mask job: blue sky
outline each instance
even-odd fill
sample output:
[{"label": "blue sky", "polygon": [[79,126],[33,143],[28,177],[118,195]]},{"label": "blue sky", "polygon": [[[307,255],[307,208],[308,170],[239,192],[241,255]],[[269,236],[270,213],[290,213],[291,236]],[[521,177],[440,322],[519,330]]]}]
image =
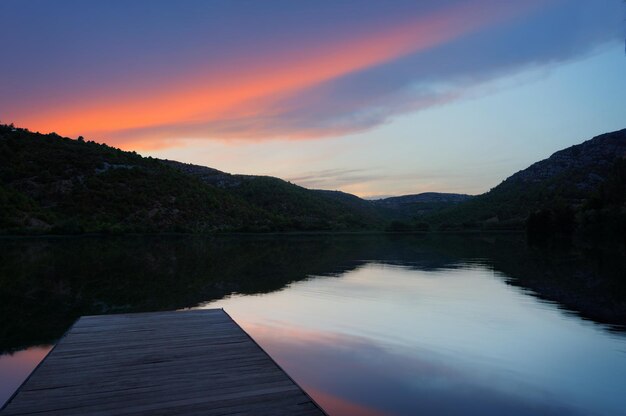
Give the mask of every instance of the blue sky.
[{"label": "blue sky", "polygon": [[509,175],[558,150],[604,132],[626,127],[626,62],[624,54],[626,6],[621,0],[533,0],[509,3],[494,0],[400,1],[277,1],[259,2],[243,1],[127,2],[6,0],[0,4],[0,13],[7,17],[0,29],[0,43],[7,59],[0,60],[0,120],[40,131],[88,138],[145,154],[211,166],[229,172],[278,176],[308,187],[343,190],[367,197],[432,191],[482,193]]}]

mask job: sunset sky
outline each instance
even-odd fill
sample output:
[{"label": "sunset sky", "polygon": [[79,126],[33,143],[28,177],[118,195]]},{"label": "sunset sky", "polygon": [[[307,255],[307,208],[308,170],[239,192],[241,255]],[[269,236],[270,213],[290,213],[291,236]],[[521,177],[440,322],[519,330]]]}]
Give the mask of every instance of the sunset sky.
[{"label": "sunset sky", "polygon": [[514,0],[272,1],[181,1],[1,0],[0,5],[0,121],[39,131],[95,140],[143,154],[209,166],[228,172],[277,176],[307,187],[344,190],[367,198],[429,191],[482,193],[512,173],[563,148],[602,133],[626,127],[626,4],[621,0]]}]

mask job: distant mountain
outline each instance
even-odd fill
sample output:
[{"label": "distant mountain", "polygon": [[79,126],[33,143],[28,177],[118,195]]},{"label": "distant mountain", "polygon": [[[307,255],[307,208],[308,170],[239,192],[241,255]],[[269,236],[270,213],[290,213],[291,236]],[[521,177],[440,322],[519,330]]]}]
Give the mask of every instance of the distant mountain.
[{"label": "distant mountain", "polygon": [[376,204],[389,207],[397,207],[408,204],[419,203],[456,203],[463,202],[471,198],[471,195],[450,193],[424,192],[426,193],[415,194],[371,200]]},{"label": "distant mountain", "polygon": [[401,220],[405,220],[416,219],[442,210],[456,205],[462,202],[469,200],[473,196],[463,194],[427,192],[424,193],[372,200],[371,203],[380,208],[386,210],[386,216]]},{"label": "distant mountain", "polygon": [[[529,216],[541,210],[559,212],[557,216],[570,215],[574,216],[588,210],[590,201],[597,199],[607,185],[619,179],[621,167],[626,157],[626,129],[604,134],[582,143],[557,152],[548,158],[512,175],[487,193],[480,195],[454,207],[433,215],[428,219],[444,229],[474,228],[501,229],[519,229],[524,227]],[[618,184],[614,189],[613,196],[624,195],[626,190]]]}]

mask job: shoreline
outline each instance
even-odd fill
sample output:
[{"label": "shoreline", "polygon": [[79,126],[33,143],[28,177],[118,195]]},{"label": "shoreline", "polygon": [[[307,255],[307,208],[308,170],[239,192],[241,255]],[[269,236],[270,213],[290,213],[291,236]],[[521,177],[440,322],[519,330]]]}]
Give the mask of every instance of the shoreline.
[{"label": "shoreline", "polygon": [[0,234],[0,239],[8,239],[21,238],[25,239],[34,238],[59,238],[82,237],[128,237],[151,236],[199,236],[204,237],[241,236],[243,237],[256,236],[348,236],[389,235],[450,235],[497,234],[525,234],[525,230],[456,230],[434,231],[414,231],[400,232],[378,231],[296,231],[274,232],[227,232],[205,233],[162,232],[147,233],[91,233],[69,234]]}]

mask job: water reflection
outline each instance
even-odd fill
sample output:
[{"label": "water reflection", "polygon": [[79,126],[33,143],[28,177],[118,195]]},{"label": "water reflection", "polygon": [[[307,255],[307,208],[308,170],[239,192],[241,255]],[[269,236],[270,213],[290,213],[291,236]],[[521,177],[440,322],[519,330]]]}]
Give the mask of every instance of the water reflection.
[{"label": "water reflection", "polygon": [[[55,341],[80,314],[163,310],[208,305],[225,307],[333,414],[411,414],[418,408],[420,413],[533,414],[618,414],[624,403],[625,350],[622,324],[626,323],[626,258],[623,247],[529,246],[520,235],[373,236],[244,236],[238,237],[154,236],[0,239],[0,351],[8,352]],[[30,360],[17,359],[18,354],[1,356],[0,361],[22,368],[21,373],[2,372],[3,386],[17,385],[42,356],[32,355]]]},{"label": "water reflection", "polygon": [[45,356],[46,356],[52,347],[48,345],[46,346],[36,346],[10,354],[0,355],[0,406],[5,403]]},{"label": "water reflection", "polygon": [[369,414],[421,414],[479,415],[578,414],[621,414],[626,407],[626,338],[564,313],[551,304],[529,296],[522,290],[507,285],[504,278],[490,270],[473,266],[429,272],[380,264],[368,264],[337,278],[317,278],[293,284],[283,291],[256,297],[235,296],[205,305],[209,307],[224,307],[332,415]]}]

